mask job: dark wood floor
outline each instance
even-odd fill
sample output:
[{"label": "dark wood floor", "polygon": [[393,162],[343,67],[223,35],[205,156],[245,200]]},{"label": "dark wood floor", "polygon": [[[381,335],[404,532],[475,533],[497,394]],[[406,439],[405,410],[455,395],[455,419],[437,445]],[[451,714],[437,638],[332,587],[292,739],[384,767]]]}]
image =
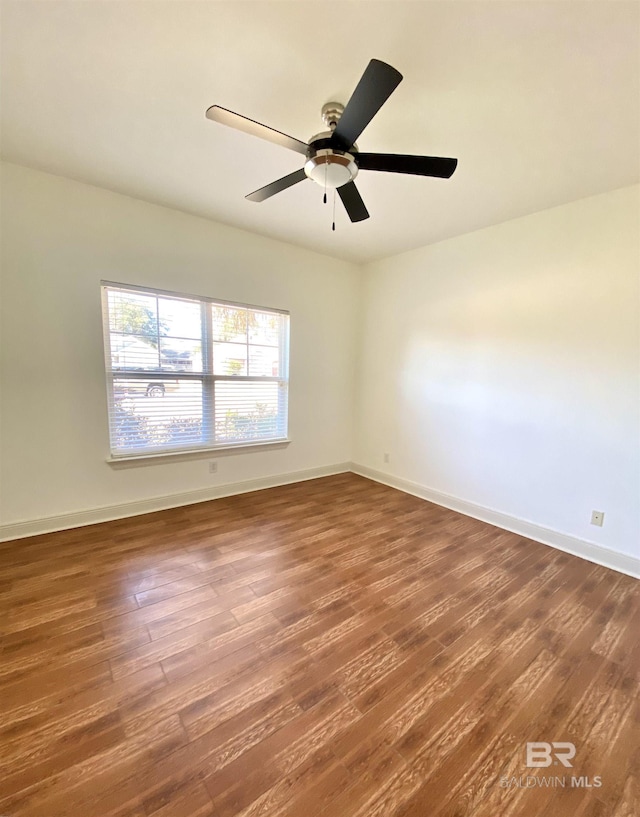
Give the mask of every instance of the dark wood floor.
[{"label": "dark wood floor", "polygon": [[[350,474],[346,474],[110,523],[0,545],[1,635],[0,670],[0,814],[18,817],[417,817],[631,817],[639,814],[640,754],[638,706],[640,585],[637,581]],[[570,741],[576,745],[573,767],[526,768],[525,745],[533,741]],[[571,787],[572,775],[585,784]]]}]

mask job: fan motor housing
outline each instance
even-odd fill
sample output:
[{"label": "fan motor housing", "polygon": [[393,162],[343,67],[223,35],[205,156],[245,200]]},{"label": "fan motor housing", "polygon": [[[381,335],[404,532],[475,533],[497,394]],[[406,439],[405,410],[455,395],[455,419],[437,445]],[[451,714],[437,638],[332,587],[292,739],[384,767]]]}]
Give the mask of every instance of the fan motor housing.
[{"label": "fan motor housing", "polygon": [[317,134],[309,142],[309,147],[307,153],[307,160],[304,166],[305,174],[320,186],[328,188],[338,188],[351,181],[355,178],[358,172],[358,167],[354,154],[336,149],[331,143],[332,131]]}]

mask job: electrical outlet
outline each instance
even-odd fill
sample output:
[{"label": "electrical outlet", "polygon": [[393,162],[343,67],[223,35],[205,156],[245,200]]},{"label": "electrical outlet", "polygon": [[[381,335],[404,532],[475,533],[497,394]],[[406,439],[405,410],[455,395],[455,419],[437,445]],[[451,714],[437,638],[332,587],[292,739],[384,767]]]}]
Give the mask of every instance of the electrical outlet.
[{"label": "electrical outlet", "polygon": [[217,463],[216,461],[209,461],[209,473],[213,474],[217,472],[218,468]]},{"label": "electrical outlet", "polygon": [[598,526],[603,526],[604,516],[604,512],[593,510],[591,516],[591,524]]},{"label": "electrical outlet", "polygon": [[384,463],[388,464],[390,461],[390,457],[389,453],[384,453]]}]

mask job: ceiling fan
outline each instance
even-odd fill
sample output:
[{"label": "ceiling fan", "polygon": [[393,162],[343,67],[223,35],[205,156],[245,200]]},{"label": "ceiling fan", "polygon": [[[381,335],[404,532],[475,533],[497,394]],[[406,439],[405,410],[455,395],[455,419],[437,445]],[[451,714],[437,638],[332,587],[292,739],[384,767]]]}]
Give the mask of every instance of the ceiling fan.
[{"label": "ceiling fan", "polygon": [[369,218],[369,214],[354,182],[359,170],[368,170],[447,178],[452,175],[457,165],[457,159],[436,157],[360,152],[356,144],[357,139],[403,78],[397,70],[381,61],[372,58],[346,106],[335,102],[326,103],[322,109],[322,119],[329,129],[312,137],[308,144],[215,104],[206,111],[207,118],[298,152],[307,158],[302,168],[247,195],[248,200],[260,202],[308,178],[325,188],[325,202],[327,187],[336,189],[351,221],[356,222]]}]

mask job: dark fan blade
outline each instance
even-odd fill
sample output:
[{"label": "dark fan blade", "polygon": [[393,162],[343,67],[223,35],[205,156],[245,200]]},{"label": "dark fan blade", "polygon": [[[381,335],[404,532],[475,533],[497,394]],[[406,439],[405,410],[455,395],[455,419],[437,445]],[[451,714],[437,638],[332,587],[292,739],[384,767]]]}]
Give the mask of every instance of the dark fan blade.
[{"label": "dark fan blade", "polygon": [[282,191],[307,178],[304,169],[300,169],[249,194],[245,197],[250,201],[260,202]]},{"label": "dark fan blade", "polygon": [[369,214],[359,193],[353,181],[351,181],[346,184],[338,188],[337,191],[340,197],[349,217],[352,222],[358,222],[369,218]]},{"label": "dark fan blade", "polygon": [[450,178],[457,166],[457,159],[436,157],[390,154],[364,153],[358,153],[357,162],[361,170],[368,170],[438,177],[443,178]]},{"label": "dark fan blade", "polygon": [[376,59],[372,59],[366,69],[344,110],[332,136],[332,142],[344,149],[350,148],[403,78],[399,72],[389,65]]},{"label": "dark fan blade", "polygon": [[212,106],[206,112],[206,117],[212,120],[295,151],[306,156],[308,145],[303,142],[248,118],[218,106]]}]

